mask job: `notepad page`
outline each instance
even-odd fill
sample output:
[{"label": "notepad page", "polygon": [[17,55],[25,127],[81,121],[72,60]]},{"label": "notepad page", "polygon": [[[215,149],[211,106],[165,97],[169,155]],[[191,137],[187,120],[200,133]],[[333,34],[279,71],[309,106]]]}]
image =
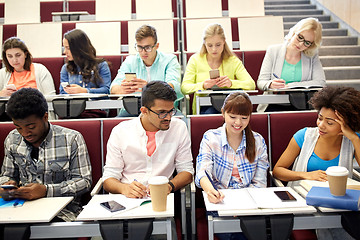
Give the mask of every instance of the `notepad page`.
[{"label": "notepad page", "polygon": [[259,208],[257,206],[248,192],[247,189],[222,189],[218,190],[221,191],[225,196],[225,197],[222,203],[216,203],[218,204],[210,203],[209,201],[206,192],[203,191],[203,195],[207,211],[231,210],[246,209],[255,209]]}]

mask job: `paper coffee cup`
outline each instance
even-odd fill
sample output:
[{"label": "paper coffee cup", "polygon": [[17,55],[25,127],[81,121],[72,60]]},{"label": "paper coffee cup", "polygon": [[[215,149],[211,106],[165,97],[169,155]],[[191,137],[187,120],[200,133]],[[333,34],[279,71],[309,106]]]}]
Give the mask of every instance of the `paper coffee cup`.
[{"label": "paper coffee cup", "polygon": [[149,184],[151,199],[152,203],[152,207],[154,211],[166,211],[167,200],[168,186],[168,178],[164,176],[156,176],[151,178],[150,178],[148,182]]},{"label": "paper coffee cup", "polygon": [[346,190],[347,180],[349,172],[346,167],[337,166],[333,166],[327,168],[326,172],[329,184],[330,191],[332,195],[337,196],[343,196],[346,194]]}]

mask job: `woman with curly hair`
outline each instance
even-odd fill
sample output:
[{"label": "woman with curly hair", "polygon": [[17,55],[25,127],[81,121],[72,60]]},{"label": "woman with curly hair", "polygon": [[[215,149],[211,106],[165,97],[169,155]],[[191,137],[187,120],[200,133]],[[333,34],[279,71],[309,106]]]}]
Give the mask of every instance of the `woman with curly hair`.
[{"label": "woman with curly hair", "polygon": [[[331,166],[341,166],[346,167],[349,171],[349,177],[352,176],[354,157],[359,165],[360,163],[360,140],[358,132],[360,129],[360,92],[352,88],[346,87],[327,87],[316,93],[310,100],[310,104],[318,111],[317,127],[313,128],[304,128],[295,133],[290,142],[273,169],[273,173],[276,178],[285,181],[289,181],[288,186],[293,186],[298,185],[298,181],[304,179],[322,181],[327,181],[326,169]],[[353,239],[342,229],[322,229],[317,231],[318,239]],[[288,169],[293,165],[292,170]]]}]

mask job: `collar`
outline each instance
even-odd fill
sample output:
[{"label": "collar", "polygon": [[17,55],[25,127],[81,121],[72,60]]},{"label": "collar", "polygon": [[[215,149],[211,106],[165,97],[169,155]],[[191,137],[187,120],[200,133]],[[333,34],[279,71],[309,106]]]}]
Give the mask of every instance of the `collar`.
[{"label": "collar", "polygon": [[[227,145],[228,145],[229,148],[230,146],[228,142],[226,132],[226,124],[225,122],[221,128],[220,127],[221,135],[221,146],[223,147]],[[246,137],[245,130],[243,130],[243,137],[241,142],[239,146],[236,151],[238,151],[244,148],[246,148]]]}]

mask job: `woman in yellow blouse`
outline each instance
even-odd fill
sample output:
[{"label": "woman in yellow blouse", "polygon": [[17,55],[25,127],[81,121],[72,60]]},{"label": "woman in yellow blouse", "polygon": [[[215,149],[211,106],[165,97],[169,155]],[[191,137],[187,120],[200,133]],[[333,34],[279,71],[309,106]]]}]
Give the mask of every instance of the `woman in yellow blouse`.
[{"label": "woman in yellow blouse", "polygon": [[[191,94],[201,90],[209,89],[215,86],[215,85],[221,88],[236,89],[251,90],[255,89],[255,83],[254,81],[244,67],[240,59],[238,58],[232,53],[225,40],[225,35],[222,26],[218,24],[212,24],[206,27],[203,40],[204,40],[200,53],[193,54],[188,62],[181,87],[183,94]],[[202,107],[200,112],[204,114],[219,113],[214,107]],[[219,77],[212,79],[210,77],[209,71],[213,69],[218,69],[220,73]],[[195,99],[193,102],[193,113],[195,114],[196,105],[195,107]]]}]

